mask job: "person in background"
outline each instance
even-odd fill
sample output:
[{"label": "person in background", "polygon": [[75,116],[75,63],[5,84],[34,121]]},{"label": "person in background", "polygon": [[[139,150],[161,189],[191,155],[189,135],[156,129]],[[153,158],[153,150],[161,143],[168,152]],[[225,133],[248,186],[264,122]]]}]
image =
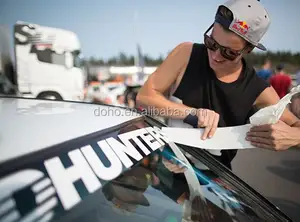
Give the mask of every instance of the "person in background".
[{"label": "person in background", "polygon": [[292,86],[292,80],[290,76],[284,72],[284,66],[285,65],[281,64],[276,67],[276,73],[270,79],[270,83],[275,90],[281,99],[282,98],[289,92],[289,91]]},{"label": "person in background", "polygon": [[127,98],[128,106],[128,107],[132,109],[135,108],[136,105],[135,100],[135,95],[132,93],[128,95],[128,100]]},{"label": "person in background", "polygon": [[109,104],[109,105],[113,103],[112,100],[109,95],[109,91],[106,86],[102,84],[98,81],[91,81],[85,91],[85,99],[86,101],[98,104]]},{"label": "person in background", "polygon": [[125,96],[123,95],[117,95],[117,101],[116,105],[118,106],[125,107]]},{"label": "person in background", "polygon": [[272,75],[271,62],[271,61],[267,59],[264,64],[261,70],[258,71],[257,74],[259,77],[267,81],[269,80]]}]

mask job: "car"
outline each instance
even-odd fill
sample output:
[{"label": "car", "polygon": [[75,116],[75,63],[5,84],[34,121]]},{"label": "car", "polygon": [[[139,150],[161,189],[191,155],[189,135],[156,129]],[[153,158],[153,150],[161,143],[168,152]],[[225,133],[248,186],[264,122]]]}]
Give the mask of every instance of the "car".
[{"label": "car", "polygon": [[[243,222],[254,221],[292,221],[289,217],[227,168],[215,159],[205,150],[175,143],[169,140],[162,130],[165,124],[139,110],[115,106],[93,104],[81,102],[58,101],[7,96],[0,98],[0,120],[1,124],[0,145],[0,221],[66,221],[141,222],[160,221],[164,222],[189,221],[239,221]],[[170,168],[180,164],[184,170],[175,172]]]}]

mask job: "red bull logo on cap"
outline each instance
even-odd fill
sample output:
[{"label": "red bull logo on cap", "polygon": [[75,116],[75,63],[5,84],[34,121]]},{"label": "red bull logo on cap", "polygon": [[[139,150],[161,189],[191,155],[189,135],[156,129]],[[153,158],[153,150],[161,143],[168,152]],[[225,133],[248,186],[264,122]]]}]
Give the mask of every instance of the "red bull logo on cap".
[{"label": "red bull logo on cap", "polygon": [[232,28],[238,32],[243,35],[246,35],[250,27],[245,21],[238,20],[233,24]]}]

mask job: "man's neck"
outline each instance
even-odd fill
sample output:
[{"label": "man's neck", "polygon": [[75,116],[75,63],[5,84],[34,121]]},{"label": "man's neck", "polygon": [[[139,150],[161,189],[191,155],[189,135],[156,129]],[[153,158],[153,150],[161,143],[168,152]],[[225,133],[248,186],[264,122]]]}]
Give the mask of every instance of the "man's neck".
[{"label": "man's neck", "polygon": [[216,77],[220,80],[228,83],[236,81],[239,77],[243,68],[243,64],[241,60],[237,65],[229,69],[228,68],[225,70],[215,71]]}]

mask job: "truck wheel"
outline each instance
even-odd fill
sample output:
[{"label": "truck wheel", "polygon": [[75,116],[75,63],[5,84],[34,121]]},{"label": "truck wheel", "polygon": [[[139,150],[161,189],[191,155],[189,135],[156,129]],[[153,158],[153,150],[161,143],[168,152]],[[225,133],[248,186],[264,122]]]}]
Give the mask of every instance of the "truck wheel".
[{"label": "truck wheel", "polygon": [[54,92],[44,92],[42,93],[37,96],[37,98],[41,99],[56,100],[63,100],[62,98],[58,93]]}]

